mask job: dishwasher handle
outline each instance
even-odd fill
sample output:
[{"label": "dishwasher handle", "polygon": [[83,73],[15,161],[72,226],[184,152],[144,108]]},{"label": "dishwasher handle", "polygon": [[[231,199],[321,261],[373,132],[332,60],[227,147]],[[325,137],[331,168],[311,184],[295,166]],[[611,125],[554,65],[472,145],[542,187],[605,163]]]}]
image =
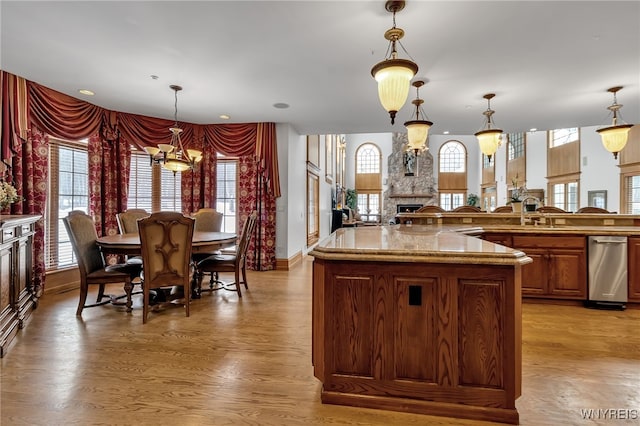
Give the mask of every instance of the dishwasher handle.
[{"label": "dishwasher handle", "polygon": [[590,237],[590,241],[591,241],[598,244],[623,244],[627,243],[627,241],[626,237]]}]

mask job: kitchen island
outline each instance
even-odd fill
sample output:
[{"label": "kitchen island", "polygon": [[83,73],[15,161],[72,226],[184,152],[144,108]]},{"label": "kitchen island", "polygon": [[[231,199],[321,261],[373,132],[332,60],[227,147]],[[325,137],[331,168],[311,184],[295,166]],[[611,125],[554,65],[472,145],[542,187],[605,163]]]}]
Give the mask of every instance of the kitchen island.
[{"label": "kitchen island", "polygon": [[348,405],[518,424],[519,418],[515,403],[521,392],[521,286],[522,266],[532,261],[522,252],[470,236],[482,232],[472,227],[449,229],[445,226],[396,225],[391,226],[338,229],[309,253],[314,256],[313,281],[313,338],[312,359],[315,375],[323,384],[321,398],[324,403]]}]

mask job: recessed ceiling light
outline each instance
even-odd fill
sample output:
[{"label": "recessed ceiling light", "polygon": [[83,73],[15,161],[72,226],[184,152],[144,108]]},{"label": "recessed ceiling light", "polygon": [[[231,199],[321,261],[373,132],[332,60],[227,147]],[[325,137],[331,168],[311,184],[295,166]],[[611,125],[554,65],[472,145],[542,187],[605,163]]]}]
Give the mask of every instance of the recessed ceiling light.
[{"label": "recessed ceiling light", "polygon": [[230,119],[230,116],[225,114],[222,114],[218,117],[221,119],[226,120]]},{"label": "recessed ceiling light", "polygon": [[278,103],[274,103],[273,106],[274,107],[278,109],[285,109],[289,108],[289,104],[280,102]]},{"label": "recessed ceiling light", "polygon": [[93,91],[86,89],[79,89],[78,92],[84,95],[91,96],[93,96],[95,93]]},{"label": "recessed ceiling light", "polygon": [[158,80],[159,77],[156,75],[150,75],[150,78],[154,80]]},{"label": "recessed ceiling light", "polygon": [[528,131],[532,132],[536,132],[537,130],[537,128],[532,128]]},{"label": "recessed ceiling light", "polygon": [[444,131],[443,134],[447,135],[451,132],[448,131]]}]

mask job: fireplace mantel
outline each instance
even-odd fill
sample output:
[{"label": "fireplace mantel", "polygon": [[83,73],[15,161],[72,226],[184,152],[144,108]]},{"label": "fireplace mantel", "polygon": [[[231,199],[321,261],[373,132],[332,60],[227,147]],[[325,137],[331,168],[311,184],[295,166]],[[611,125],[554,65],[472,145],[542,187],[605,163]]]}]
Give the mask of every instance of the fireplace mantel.
[{"label": "fireplace mantel", "polygon": [[416,193],[414,194],[393,194],[389,195],[389,198],[433,198],[435,194],[431,193]]}]

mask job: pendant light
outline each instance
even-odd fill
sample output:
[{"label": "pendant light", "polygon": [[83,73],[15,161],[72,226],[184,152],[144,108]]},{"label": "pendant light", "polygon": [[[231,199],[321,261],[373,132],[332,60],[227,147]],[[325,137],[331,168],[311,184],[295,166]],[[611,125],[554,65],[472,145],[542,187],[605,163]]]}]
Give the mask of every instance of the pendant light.
[{"label": "pendant light", "polygon": [[618,123],[618,112],[622,107],[623,105],[617,103],[616,93],[622,89],[622,85],[608,89],[608,92],[613,93],[613,104],[606,108],[614,113],[611,126],[601,128],[597,130],[601,137],[603,145],[607,151],[613,153],[614,159],[617,159],[619,153],[627,143],[629,130],[633,125],[624,123],[620,117],[621,124]]},{"label": "pendant light", "polygon": [[202,151],[191,149],[185,150],[181,141],[180,135],[183,130],[178,127],[177,112],[177,93],[182,90],[182,87],[177,85],[168,86],[174,91],[174,117],[175,123],[173,127],[169,128],[171,132],[171,139],[169,144],[158,144],[158,146],[148,146],[143,148],[146,153],[150,155],[151,163],[156,162],[162,164],[162,167],[175,173],[194,169],[196,164],[202,160]]},{"label": "pendant light", "polygon": [[408,96],[411,80],[418,71],[418,66],[410,60],[397,58],[397,53],[396,44],[399,44],[406,51],[399,40],[404,36],[404,31],[396,26],[395,18],[396,12],[401,11],[405,5],[405,1],[387,1],[385,5],[386,10],[393,13],[393,27],[385,32],[384,38],[390,41],[390,55],[373,67],[371,73],[378,84],[378,93],[380,101],[385,110],[389,112],[391,120],[391,124],[395,124],[395,117],[397,112],[404,104]]},{"label": "pendant light", "polygon": [[407,129],[408,143],[408,149],[413,150],[417,156],[420,151],[428,149],[426,143],[429,130],[433,123],[424,118],[427,118],[421,106],[424,102],[419,96],[419,88],[424,85],[424,81],[420,80],[415,80],[412,85],[416,88],[416,98],[412,102],[415,107],[415,119],[405,122],[404,125]]},{"label": "pendant light", "polygon": [[492,156],[497,150],[501,143],[501,137],[503,130],[496,128],[492,128],[492,116],[495,112],[490,108],[490,101],[496,94],[490,93],[483,96],[487,101],[488,108],[482,113],[486,116],[486,121],[484,129],[474,134],[478,139],[479,145],[482,153],[486,155],[490,161]]}]

